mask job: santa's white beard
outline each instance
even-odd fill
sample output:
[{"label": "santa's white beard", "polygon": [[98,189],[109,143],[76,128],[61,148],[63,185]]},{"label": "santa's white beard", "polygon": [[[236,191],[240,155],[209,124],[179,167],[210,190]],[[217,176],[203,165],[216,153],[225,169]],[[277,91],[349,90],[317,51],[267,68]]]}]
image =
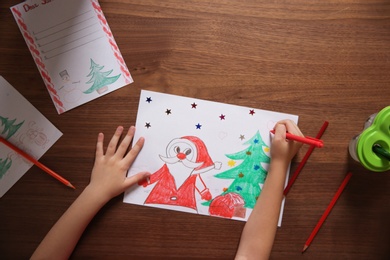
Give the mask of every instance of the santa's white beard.
[{"label": "santa's white beard", "polygon": [[165,157],[160,155],[159,157],[165,162],[169,170],[169,171],[174,178],[176,186],[176,189],[180,189],[179,188],[191,174],[194,170],[194,169],[203,164],[204,163],[199,163],[193,162],[187,159],[181,160],[175,156],[176,157]]},{"label": "santa's white beard", "polygon": [[176,184],[176,188],[179,189],[180,186],[184,183],[187,178],[189,178],[194,169],[190,168],[189,168],[186,166],[180,161],[173,164],[166,164],[169,170],[169,171],[174,178]]}]

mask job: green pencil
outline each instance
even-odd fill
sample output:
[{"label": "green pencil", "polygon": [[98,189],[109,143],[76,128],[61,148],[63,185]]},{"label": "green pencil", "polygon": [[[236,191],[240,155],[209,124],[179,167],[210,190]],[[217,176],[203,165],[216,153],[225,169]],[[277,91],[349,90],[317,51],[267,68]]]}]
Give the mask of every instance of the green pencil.
[{"label": "green pencil", "polygon": [[378,144],[375,144],[373,147],[374,154],[375,152],[377,155],[390,161],[390,152],[388,151]]}]

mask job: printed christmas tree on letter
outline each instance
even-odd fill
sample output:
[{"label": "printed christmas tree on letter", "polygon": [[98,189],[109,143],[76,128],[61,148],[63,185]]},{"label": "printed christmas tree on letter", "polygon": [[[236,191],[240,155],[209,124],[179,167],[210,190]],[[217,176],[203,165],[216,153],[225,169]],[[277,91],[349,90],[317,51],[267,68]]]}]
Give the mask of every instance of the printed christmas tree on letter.
[{"label": "printed christmas tree on letter", "polygon": [[262,163],[269,163],[270,159],[265,152],[269,150],[269,147],[265,144],[260,135],[259,131],[248,141],[243,144],[249,146],[247,149],[233,154],[229,154],[225,155],[231,160],[227,163],[232,167],[236,165],[236,160],[242,160],[242,162],[237,166],[214,176],[217,178],[226,179],[233,179],[233,181],[229,187],[224,189],[223,193],[212,200],[211,200],[202,204],[208,206],[209,204],[209,213],[212,215],[231,218],[232,217],[239,217],[244,218],[246,209],[244,208],[253,208],[261,192],[260,184],[264,184],[267,173],[267,171],[263,168]]},{"label": "printed christmas tree on letter", "polygon": [[113,70],[108,71],[104,72],[100,71],[105,67],[98,64],[97,64],[91,59],[90,73],[86,76],[92,78],[87,82],[85,83],[93,83],[93,85],[87,90],[83,93],[87,94],[91,93],[96,90],[99,94],[103,93],[108,90],[108,86],[106,86],[113,83],[122,75],[120,74],[112,77],[108,77],[112,72]]}]

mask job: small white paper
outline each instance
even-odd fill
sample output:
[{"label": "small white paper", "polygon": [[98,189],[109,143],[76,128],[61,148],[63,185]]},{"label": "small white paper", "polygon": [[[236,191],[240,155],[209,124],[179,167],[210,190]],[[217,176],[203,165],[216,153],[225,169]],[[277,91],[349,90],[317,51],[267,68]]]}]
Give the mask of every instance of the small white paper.
[{"label": "small white paper", "polygon": [[[0,75],[0,135],[11,143],[38,160],[63,134],[30,103],[2,77]],[[29,170],[33,164],[17,153],[2,143],[0,143],[0,198]]]},{"label": "small white paper", "polygon": [[118,47],[102,10],[97,0],[57,0],[53,1],[26,1],[10,8],[29,49],[56,108],[59,114],[104,95],[133,82],[132,78]]}]

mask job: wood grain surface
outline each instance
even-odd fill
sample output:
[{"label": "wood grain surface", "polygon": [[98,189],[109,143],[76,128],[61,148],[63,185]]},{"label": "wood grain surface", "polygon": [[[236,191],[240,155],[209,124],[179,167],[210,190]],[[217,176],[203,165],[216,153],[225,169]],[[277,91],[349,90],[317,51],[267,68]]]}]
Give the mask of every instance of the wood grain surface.
[{"label": "wood grain surface", "polygon": [[[21,1],[2,0],[0,4],[0,74],[8,81],[59,129],[65,134],[39,161],[61,174],[76,186],[76,190],[69,189],[36,167],[32,167],[0,201],[0,259],[25,259],[29,257],[51,227],[88,183],[93,163],[97,134],[101,131],[110,137],[118,125],[128,126],[135,124],[140,90],[143,89],[299,115],[299,126],[305,135],[315,136],[325,120],[329,121],[329,126],[322,138],[325,144],[324,148],[315,150],[287,196],[282,226],[277,232],[271,259],[390,259],[390,172],[376,173],[370,172],[351,159],[347,149],[350,139],[361,131],[367,117],[390,104],[390,2],[386,0],[273,1],[257,0],[206,1],[152,0],[135,1],[125,0],[99,1],[118,45],[135,82],[107,95],[62,114],[58,115],[9,8]],[[126,204],[119,196],[106,205],[90,224],[72,255],[73,259],[234,259],[244,222],[234,221]],[[348,171],[354,175],[308,250],[300,254],[305,242]],[[292,172],[306,153],[307,147],[303,147],[292,163]]]}]

